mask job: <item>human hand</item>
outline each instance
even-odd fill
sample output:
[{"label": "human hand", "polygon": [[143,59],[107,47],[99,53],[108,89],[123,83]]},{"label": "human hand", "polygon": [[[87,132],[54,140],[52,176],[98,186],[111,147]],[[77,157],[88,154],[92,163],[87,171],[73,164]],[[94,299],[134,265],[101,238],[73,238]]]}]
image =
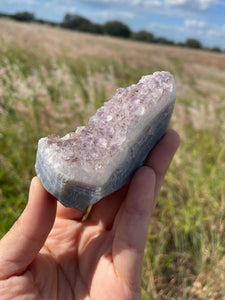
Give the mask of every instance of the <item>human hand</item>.
[{"label": "human hand", "polygon": [[146,161],[145,165],[136,172],[130,183],[114,193],[106,197],[94,205],[86,220],[81,221],[86,213],[76,209],[66,208],[56,201],[42,186],[40,180],[36,177],[32,179],[29,195],[29,201],[23,213],[11,229],[0,242],[0,300],[7,300],[89,300],[136,300],[141,298],[141,271],[145,244],[147,236],[150,216],[153,212],[163,179],[166,172],[179,143],[179,136],[172,130],[168,130],[164,136],[151,152]]}]

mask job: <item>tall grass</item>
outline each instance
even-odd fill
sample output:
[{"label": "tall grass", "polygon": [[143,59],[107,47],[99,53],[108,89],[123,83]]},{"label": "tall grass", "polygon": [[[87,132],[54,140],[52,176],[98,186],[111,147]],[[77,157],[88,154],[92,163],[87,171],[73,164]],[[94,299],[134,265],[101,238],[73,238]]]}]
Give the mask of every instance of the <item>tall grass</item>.
[{"label": "tall grass", "polygon": [[[177,101],[171,124],[181,135],[181,145],[167,174],[155,213],[151,220],[143,267],[142,296],[143,300],[156,299],[225,299],[225,148],[225,134],[224,55],[169,47],[163,47],[94,36],[83,35],[36,25],[21,25],[19,38],[14,32],[15,23],[6,21],[0,32],[0,236],[4,234],[20,214],[26,202],[30,179],[35,175],[34,167],[37,143],[38,139],[51,133],[64,134],[75,129],[77,125],[84,124],[100,105],[113,95],[117,87],[124,86],[138,81],[141,76],[157,70],[167,70],[173,73],[177,82]],[[42,44],[38,38],[39,31],[42,31]],[[65,41],[67,48],[62,48]]]}]

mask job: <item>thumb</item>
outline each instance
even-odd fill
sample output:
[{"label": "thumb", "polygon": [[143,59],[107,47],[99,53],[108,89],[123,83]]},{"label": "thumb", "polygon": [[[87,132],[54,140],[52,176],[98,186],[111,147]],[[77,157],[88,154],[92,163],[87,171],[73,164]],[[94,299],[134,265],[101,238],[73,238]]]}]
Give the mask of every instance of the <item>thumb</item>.
[{"label": "thumb", "polygon": [[56,199],[48,193],[43,187],[38,177],[34,177],[32,180],[29,193],[29,200],[27,205],[22,214],[7,234],[2,239],[0,242],[0,279],[6,279],[13,275],[18,275],[25,271],[25,270],[35,257],[44,244],[47,237],[54,223],[56,212]]}]

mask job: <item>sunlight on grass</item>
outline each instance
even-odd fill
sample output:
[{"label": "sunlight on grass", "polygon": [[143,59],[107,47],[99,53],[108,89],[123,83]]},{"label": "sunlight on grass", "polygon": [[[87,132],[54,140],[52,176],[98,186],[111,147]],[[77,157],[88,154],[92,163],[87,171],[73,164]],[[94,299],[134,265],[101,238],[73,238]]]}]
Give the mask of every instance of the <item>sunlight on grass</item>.
[{"label": "sunlight on grass", "polygon": [[[0,230],[1,236],[8,230],[24,208],[27,198],[30,180],[35,175],[34,166],[38,138],[53,133],[63,135],[75,129],[77,125],[85,124],[94,111],[115,93],[116,88],[137,82],[141,76],[159,70],[167,70],[173,73],[177,82],[177,102],[170,126],[177,130],[181,137],[181,144],[164,182],[157,208],[151,220],[143,267],[142,300],[159,299],[223,299],[225,287],[225,185],[224,177],[225,163],[224,133],[225,127],[224,118],[225,112],[224,97],[224,55],[206,52],[159,46],[99,37],[96,45],[97,37],[34,25],[34,27],[22,24],[19,37],[9,29],[16,24],[9,22],[4,24],[7,35],[0,36]],[[48,36],[55,36],[50,44]],[[38,36],[40,30],[43,37]],[[31,34],[33,29],[36,35]]]}]

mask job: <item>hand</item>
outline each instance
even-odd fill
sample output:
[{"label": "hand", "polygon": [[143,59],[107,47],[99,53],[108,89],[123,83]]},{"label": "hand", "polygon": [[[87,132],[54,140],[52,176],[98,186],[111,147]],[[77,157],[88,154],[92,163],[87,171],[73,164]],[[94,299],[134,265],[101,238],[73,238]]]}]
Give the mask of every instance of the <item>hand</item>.
[{"label": "hand", "polygon": [[147,236],[150,216],[153,212],[163,179],[166,172],[179,143],[179,137],[173,130],[169,130],[151,152],[144,166],[139,169],[132,178],[131,182],[116,192],[106,197],[93,206],[91,211],[86,219],[82,221],[85,212],[81,212],[76,209],[66,208],[56,201],[42,186],[40,180],[36,177],[32,179],[29,195],[29,201],[23,213],[11,229],[0,242],[0,300],[73,300],[133,300],[140,299],[141,291],[141,272],[144,249]]}]

